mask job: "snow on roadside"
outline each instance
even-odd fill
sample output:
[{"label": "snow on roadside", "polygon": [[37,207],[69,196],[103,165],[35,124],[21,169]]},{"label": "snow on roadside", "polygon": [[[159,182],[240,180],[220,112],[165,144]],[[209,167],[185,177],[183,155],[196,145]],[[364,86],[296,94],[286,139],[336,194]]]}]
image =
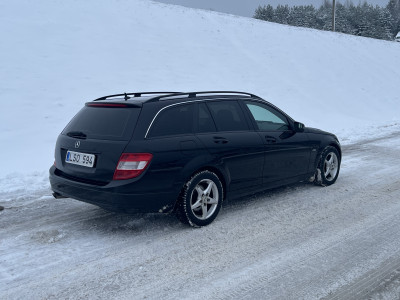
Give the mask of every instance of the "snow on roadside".
[{"label": "snow on roadside", "polygon": [[20,201],[25,204],[31,200],[33,201],[41,198],[42,197],[46,197],[51,195],[48,178],[48,171],[42,171],[44,172],[21,173],[12,173],[0,178],[0,204],[4,204],[6,202],[13,201],[13,206],[17,206]]},{"label": "snow on roadside", "polygon": [[393,121],[388,123],[376,124],[368,124],[368,123],[364,126],[360,126],[348,127],[344,129],[339,130],[336,133],[340,141],[342,146],[362,142],[360,141],[376,139],[382,137],[384,137],[396,132],[400,132],[400,121]]}]

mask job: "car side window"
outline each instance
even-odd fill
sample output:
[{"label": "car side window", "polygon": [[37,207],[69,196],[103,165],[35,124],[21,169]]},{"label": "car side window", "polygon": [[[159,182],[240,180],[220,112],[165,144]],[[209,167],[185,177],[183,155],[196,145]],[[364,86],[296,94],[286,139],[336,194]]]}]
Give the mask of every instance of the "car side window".
[{"label": "car side window", "polygon": [[267,131],[282,131],[289,130],[290,127],[286,117],[282,114],[276,110],[266,105],[260,103],[250,102],[246,102],[246,105],[249,109],[255,121],[258,130]]},{"label": "car side window", "polygon": [[207,102],[207,106],[208,106],[210,110],[217,127],[218,131],[241,131],[250,130],[247,123],[243,112],[238,102],[234,100],[230,100],[228,101],[224,101],[210,102],[212,101]]},{"label": "car side window", "polygon": [[197,131],[198,133],[217,132],[216,127],[209,110],[205,103],[201,103],[198,105],[197,124]]},{"label": "car side window", "polygon": [[193,128],[194,104],[185,104],[183,105],[176,105],[166,109],[162,110],[156,118],[150,130],[149,137],[158,137],[174,135],[193,134]]}]

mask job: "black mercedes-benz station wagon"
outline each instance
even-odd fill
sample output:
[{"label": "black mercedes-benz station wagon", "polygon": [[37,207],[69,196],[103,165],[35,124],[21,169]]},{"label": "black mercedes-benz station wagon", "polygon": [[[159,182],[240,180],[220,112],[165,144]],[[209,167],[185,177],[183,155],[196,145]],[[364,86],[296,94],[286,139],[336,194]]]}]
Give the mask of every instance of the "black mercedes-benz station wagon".
[{"label": "black mercedes-benz station wagon", "polygon": [[51,187],[56,198],[68,197],[94,204],[108,210],[128,212],[174,212],[181,221],[197,227],[210,224],[218,215],[223,200],[241,197],[267,189],[302,181],[309,180],[324,186],[333,184],[338,177],[341,159],[341,147],[336,135],[307,127],[295,121],[277,107],[255,95],[247,93],[214,91],[184,93],[162,92],[131,93],[106,96],[87,103],[70,122],[58,137],[55,152],[55,163],[50,169]]}]

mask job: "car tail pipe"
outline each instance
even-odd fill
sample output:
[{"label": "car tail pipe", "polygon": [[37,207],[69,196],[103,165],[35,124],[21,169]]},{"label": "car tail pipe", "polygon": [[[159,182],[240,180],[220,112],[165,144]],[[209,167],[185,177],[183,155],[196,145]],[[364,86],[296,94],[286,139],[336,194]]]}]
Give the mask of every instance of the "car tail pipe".
[{"label": "car tail pipe", "polygon": [[62,195],[56,192],[53,192],[52,194],[55,199],[60,199],[69,198],[67,197]]}]

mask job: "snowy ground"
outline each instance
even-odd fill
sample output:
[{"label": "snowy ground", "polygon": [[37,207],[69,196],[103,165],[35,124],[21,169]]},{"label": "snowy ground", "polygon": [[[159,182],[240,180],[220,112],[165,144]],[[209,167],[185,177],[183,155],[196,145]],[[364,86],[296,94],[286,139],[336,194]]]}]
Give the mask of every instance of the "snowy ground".
[{"label": "snowy ground", "polygon": [[[29,1],[0,1],[0,26],[3,30],[0,48],[0,206],[6,207],[0,214],[0,299],[62,299],[66,298],[139,299],[320,299],[400,299],[400,107],[399,78],[400,44],[280,25],[216,13],[165,5],[145,0]],[[107,212],[93,206],[69,199],[55,200],[50,196],[47,170],[53,161],[54,144],[58,134],[85,101],[109,93],[154,90],[238,90],[256,93],[282,108],[297,120],[311,126],[334,132],[344,145],[343,165],[338,183],[328,189],[302,184],[279,189],[225,204],[216,221],[206,228],[192,229],[181,225],[172,215],[122,215]]]},{"label": "snowy ground", "polygon": [[4,299],[76,299],[80,298],[125,299],[318,299],[399,299],[400,293],[400,136],[399,132],[387,136],[345,146],[341,174],[336,184],[326,188],[303,184],[278,189],[236,201],[226,203],[216,221],[206,228],[194,229],[180,224],[173,216],[156,214],[123,215],[107,212],[94,206],[69,199],[55,200],[44,186],[33,195],[27,195],[22,191],[9,194],[10,201],[0,203],[7,207],[0,214],[0,286]]}]

